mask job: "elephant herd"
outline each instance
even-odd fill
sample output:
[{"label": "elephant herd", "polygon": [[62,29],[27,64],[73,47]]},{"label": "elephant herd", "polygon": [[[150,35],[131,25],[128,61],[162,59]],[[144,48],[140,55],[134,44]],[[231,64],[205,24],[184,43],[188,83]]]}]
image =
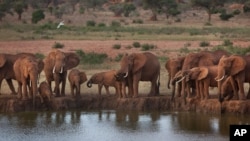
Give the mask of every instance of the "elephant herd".
[{"label": "elephant herd", "polygon": [[[37,94],[41,99],[42,104],[45,98],[50,100],[54,93],[56,97],[65,96],[65,88],[68,70],[70,70],[68,76],[68,80],[70,84],[71,92],[72,96],[80,96],[80,85],[87,80],[86,74],[74,68],[80,63],[80,59],[76,53],[68,52],[63,52],[57,49],[53,49],[44,59],[37,59],[35,55],[31,53],[5,54],[0,54],[0,85],[1,87],[2,80],[5,79],[10,89],[12,94],[17,94],[17,98],[24,100],[28,99],[32,99],[34,106],[36,99]],[[113,70],[94,74],[88,81],[86,86],[90,87],[94,84],[98,84],[99,88],[99,94],[101,94],[101,89],[104,85],[109,95],[108,87],[112,86],[116,88],[116,94],[120,97],[127,97],[126,92],[126,87],[128,87],[128,96],[133,97],[138,97],[138,87],[139,81],[150,81],[152,85],[149,95],[155,95],[159,94],[160,68],[160,64],[156,56],[148,52],[146,53],[134,53],[129,55],[125,54],[121,61],[121,67],[118,71]],[[44,71],[46,80],[39,84],[39,79],[41,71]],[[11,80],[16,80],[18,84],[18,91],[16,91]],[[52,93],[52,80],[55,83],[54,88]]]},{"label": "elephant herd", "polygon": [[172,85],[172,100],[175,96],[178,97],[194,97],[198,99],[209,99],[209,87],[218,87],[218,92],[217,92],[219,100],[221,103],[224,99],[229,100],[233,98],[241,100],[250,99],[250,92],[249,90],[247,96],[245,95],[244,88],[244,82],[250,83],[250,55],[243,56],[237,55],[231,55],[227,52],[223,50],[218,50],[213,52],[207,51],[203,51],[196,53],[191,53],[183,57],[175,58],[170,59],[166,62],[165,67],[169,73],[168,88]]},{"label": "elephant herd", "polygon": [[[87,86],[90,87],[94,84],[98,84],[98,92],[100,96],[103,85],[105,88],[108,95],[109,93],[109,86],[115,87],[116,93],[120,98],[133,97],[138,97],[138,93],[139,81],[151,81],[151,88],[148,96],[154,96],[159,95],[160,77],[160,64],[157,57],[153,54],[149,52],[139,53],[125,54],[121,60],[119,69],[94,74],[88,81],[85,73],[73,68],[80,64],[80,59],[75,53],[67,52],[63,52],[57,49],[53,49],[44,59],[37,59],[35,55],[30,53],[8,54],[0,54],[0,86],[3,79],[5,79],[13,95],[17,93],[17,97],[24,100],[29,99],[33,99],[33,105],[35,105],[35,98],[39,93],[42,103],[45,97],[50,101],[52,94],[52,81],[56,82],[55,83],[53,91],[56,97],[65,96],[65,88],[67,76],[70,84],[71,92],[72,96],[80,96],[80,85],[87,81]],[[191,53],[183,57],[169,59],[166,63],[165,67],[169,74],[168,87],[172,86],[172,100],[176,97],[194,97],[198,99],[207,99],[210,97],[209,92],[209,87],[218,87],[218,92],[219,100],[222,101],[226,98],[228,101],[234,97],[237,99],[244,100],[250,97],[250,90],[246,97],[243,86],[245,82],[250,83],[250,56],[228,55],[230,54],[223,50],[211,51],[203,51],[196,53]],[[44,70],[46,80],[38,85],[40,73]],[[18,83],[18,91],[16,91],[11,80],[16,80]],[[126,87],[128,87],[128,92],[126,95]],[[68,70],[71,70],[68,75]]]}]

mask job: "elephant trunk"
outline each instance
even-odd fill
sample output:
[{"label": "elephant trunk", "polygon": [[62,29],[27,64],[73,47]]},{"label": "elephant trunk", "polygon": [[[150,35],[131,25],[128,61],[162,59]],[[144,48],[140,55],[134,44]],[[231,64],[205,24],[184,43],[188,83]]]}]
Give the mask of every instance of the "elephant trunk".
[{"label": "elephant trunk", "polygon": [[224,98],[222,97],[221,92],[222,81],[225,77],[225,72],[222,68],[218,68],[218,74],[216,78],[215,79],[218,83],[218,88],[219,102],[223,102]]},{"label": "elephant trunk", "polygon": [[92,86],[92,80],[90,79],[87,83],[87,87],[91,88]]},{"label": "elephant trunk", "polygon": [[37,84],[38,80],[38,74],[32,74],[30,79],[31,83],[32,90],[31,95],[32,93],[33,107],[34,109],[35,107],[35,102],[36,96],[38,92]]},{"label": "elephant trunk", "polygon": [[[64,66],[56,67],[56,64],[53,68],[53,73],[63,73],[64,70],[63,67]],[[60,71],[59,72],[59,70],[60,70]]]}]

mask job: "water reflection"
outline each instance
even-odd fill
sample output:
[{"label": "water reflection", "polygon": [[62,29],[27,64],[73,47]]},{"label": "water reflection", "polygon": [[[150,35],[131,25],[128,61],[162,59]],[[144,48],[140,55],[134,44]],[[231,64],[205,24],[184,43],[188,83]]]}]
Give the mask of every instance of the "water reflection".
[{"label": "water reflection", "polygon": [[50,140],[72,140],[70,141],[79,140],[107,140],[112,141],[135,140],[139,141],[146,140],[164,140],[168,139],[175,140],[200,140],[201,138],[207,140],[228,140],[229,124],[249,124],[250,120],[250,116],[242,115],[214,115],[180,112],[149,112],[145,113],[134,111],[61,111],[59,112],[29,112],[13,114],[0,114],[0,140],[24,140],[28,141],[35,140],[41,140],[45,141]]}]

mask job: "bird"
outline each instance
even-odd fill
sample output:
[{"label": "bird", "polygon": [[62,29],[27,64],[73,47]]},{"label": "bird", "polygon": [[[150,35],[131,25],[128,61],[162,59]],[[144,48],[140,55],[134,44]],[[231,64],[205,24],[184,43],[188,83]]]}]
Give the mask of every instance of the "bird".
[{"label": "bird", "polygon": [[64,25],[64,21],[62,21],[58,24],[57,29],[58,29],[62,26]]}]

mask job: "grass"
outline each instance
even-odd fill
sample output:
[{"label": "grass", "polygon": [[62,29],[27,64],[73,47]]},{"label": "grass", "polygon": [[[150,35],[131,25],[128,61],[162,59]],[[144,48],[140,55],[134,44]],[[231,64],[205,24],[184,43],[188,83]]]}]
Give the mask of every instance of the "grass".
[{"label": "grass", "polygon": [[150,25],[136,26],[123,26],[118,24],[120,23],[114,21],[108,26],[74,26],[66,25],[59,29],[56,28],[56,24],[50,22],[38,25],[26,24],[0,24],[0,40],[19,40],[30,39],[34,40],[45,39],[68,39],[75,40],[86,39],[90,40],[99,39],[112,39],[117,38],[117,35],[119,35],[118,39],[122,39],[141,40],[204,40],[208,40],[240,39],[248,39],[250,32],[250,28],[244,27],[232,27],[234,28],[226,27],[217,27],[213,26],[205,27],[187,27],[169,26],[165,26],[159,27]]}]

